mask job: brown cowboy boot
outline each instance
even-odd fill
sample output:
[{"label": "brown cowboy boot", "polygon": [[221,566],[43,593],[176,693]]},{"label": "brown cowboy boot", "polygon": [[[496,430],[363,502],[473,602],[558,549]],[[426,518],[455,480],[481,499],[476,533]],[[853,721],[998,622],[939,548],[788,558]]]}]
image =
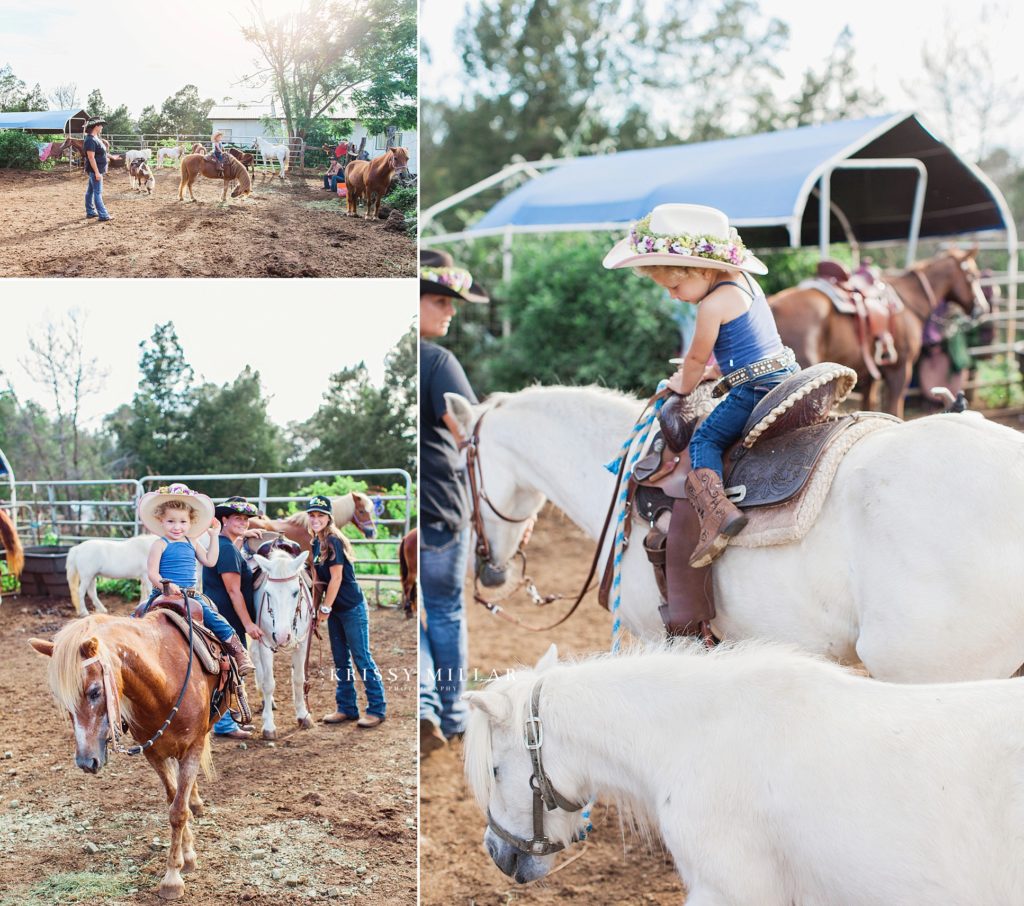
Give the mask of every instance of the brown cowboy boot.
[{"label": "brown cowboy boot", "polygon": [[230,638],[222,643],[227,652],[235,661],[239,675],[243,677],[251,674],[254,670],[254,666],[245,647],[241,643],[237,634],[233,633]]},{"label": "brown cowboy boot", "polygon": [[686,497],[695,510],[700,521],[700,535],[698,543],[688,562],[690,566],[695,568],[707,566],[724,551],[730,539],[741,531],[749,520],[726,496],[721,478],[711,468],[699,468],[688,473],[685,482]]}]

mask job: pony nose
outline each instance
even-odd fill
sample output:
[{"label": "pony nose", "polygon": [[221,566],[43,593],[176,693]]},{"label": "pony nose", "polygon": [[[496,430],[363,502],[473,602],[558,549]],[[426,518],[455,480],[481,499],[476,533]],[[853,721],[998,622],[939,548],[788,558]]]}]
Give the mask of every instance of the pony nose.
[{"label": "pony nose", "polygon": [[376,531],[375,526],[371,525],[363,529],[364,537],[368,539],[372,539],[376,537]]},{"label": "pony nose", "polygon": [[489,588],[497,587],[505,583],[508,569],[495,567],[488,562],[479,562],[477,572],[482,585]]},{"label": "pony nose", "polygon": [[99,759],[95,757],[76,755],[75,761],[77,766],[88,773],[93,774],[97,774],[101,765]]}]

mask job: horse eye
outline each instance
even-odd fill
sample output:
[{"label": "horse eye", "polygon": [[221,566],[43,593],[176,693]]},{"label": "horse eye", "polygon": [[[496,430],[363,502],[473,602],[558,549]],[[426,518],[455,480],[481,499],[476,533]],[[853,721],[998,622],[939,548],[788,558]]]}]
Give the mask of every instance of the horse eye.
[{"label": "horse eye", "polygon": [[94,703],[100,699],[101,695],[101,691],[98,686],[94,686],[89,689],[87,696],[89,700]]}]

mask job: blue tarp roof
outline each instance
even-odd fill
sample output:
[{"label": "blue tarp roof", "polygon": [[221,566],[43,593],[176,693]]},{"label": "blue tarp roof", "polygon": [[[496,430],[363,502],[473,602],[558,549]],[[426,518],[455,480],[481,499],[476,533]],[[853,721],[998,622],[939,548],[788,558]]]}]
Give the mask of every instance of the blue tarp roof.
[{"label": "blue tarp roof", "polygon": [[[527,231],[580,228],[593,229],[636,221],[660,203],[681,202],[705,204],[723,209],[751,245],[790,245],[789,224],[800,223],[800,245],[818,243],[818,203],[811,191],[826,165],[843,159],[904,158],[921,160],[929,171],[921,236],[933,236],[1005,228],[1000,194],[990,181],[932,135],[912,113],[853,120],[717,141],[572,159],[517,189],[492,208],[469,232],[499,231],[507,227]],[[907,238],[917,176],[910,170],[836,170],[831,179],[831,199],[846,218],[858,242]],[[842,239],[843,227],[834,216],[831,236]]]},{"label": "blue tarp roof", "polygon": [[88,120],[88,115],[86,111],[78,108],[63,110],[40,111],[22,112],[8,112],[0,113],[0,129],[15,129],[64,132],[70,120]]}]

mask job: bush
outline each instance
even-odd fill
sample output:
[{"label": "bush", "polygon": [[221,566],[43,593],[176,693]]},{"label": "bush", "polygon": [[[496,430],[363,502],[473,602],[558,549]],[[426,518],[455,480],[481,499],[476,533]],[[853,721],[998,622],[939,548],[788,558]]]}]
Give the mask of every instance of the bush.
[{"label": "bush", "polygon": [[140,581],[133,579],[116,579],[98,578],[96,582],[98,595],[115,595],[126,601],[138,601],[141,593]]},{"label": "bush", "polygon": [[417,209],[418,205],[418,191],[416,186],[394,188],[383,200],[383,204],[399,211],[405,215],[406,230],[409,236],[415,238],[418,231]]},{"label": "bush", "polygon": [[0,168],[35,169],[41,169],[37,145],[33,137],[25,133],[13,131],[0,131]]},{"label": "bush", "polygon": [[0,595],[16,592],[21,586],[18,580],[9,570],[5,560],[0,560]]}]

